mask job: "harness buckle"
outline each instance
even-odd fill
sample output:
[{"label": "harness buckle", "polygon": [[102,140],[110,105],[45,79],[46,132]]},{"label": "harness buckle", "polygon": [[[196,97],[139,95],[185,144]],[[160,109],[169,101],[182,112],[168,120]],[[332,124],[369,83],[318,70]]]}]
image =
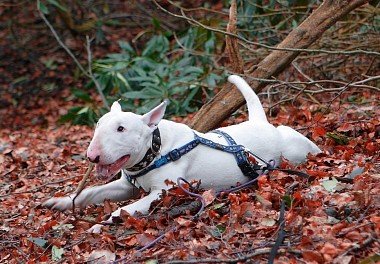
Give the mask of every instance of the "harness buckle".
[{"label": "harness buckle", "polygon": [[248,152],[245,152],[246,157],[249,163],[253,165],[257,165],[258,163],[257,159],[252,154]]},{"label": "harness buckle", "polygon": [[168,153],[169,157],[170,157],[171,161],[175,161],[181,158],[181,153],[177,150],[179,149],[174,149]]}]

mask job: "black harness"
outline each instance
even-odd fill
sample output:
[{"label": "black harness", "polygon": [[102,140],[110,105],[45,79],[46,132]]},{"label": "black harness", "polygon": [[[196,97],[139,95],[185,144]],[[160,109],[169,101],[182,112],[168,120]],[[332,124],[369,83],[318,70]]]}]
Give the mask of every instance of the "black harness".
[{"label": "black harness", "polygon": [[[268,162],[253,153],[241,145],[238,145],[230,135],[220,130],[215,130],[211,133],[216,133],[224,137],[229,145],[223,145],[197,135],[194,131],[194,139],[188,143],[178,148],[171,150],[170,152],[151,163],[159,152],[161,144],[160,134],[158,128],[153,132],[152,147],[147,152],[142,160],[132,167],[124,171],[127,179],[130,183],[134,185],[137,178],[142,176],[153,170],[161,167],[171,162],[176,161],[199,145],[203,145],[214,149],[233,154],[239,167],[244,175],[252,179],[257,178],[262,173],[274,169],[274,162],[270,161]],[[133,175],[129,174],[128,171],[140,171]],[[263,166],[258,164],[258,160],[262,162]]]}]

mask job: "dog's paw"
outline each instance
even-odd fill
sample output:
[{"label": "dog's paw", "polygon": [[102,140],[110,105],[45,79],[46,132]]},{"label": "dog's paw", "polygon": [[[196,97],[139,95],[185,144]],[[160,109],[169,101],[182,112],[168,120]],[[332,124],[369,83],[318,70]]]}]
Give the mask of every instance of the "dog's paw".
[{"label": "dog's paw", "polygon": [[72,208],[72,199],[68,196],[64,197],[54,197],[49,199],[42,204],[42,206],[55,210],[64,211],[69,209]]},{"label": "dog's paw", "polygon": [[96,224],[94,225],[85,232],[90,233],[94,233],[98,234],[101,233],[102,229],[102,227],[103,227],[105,226],[100,224]]}]

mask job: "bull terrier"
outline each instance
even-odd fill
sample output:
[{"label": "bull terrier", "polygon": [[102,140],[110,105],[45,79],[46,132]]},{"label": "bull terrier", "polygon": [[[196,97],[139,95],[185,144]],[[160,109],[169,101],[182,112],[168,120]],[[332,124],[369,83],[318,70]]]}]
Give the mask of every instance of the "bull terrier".
[{"label": "bull terrier", "polygon": [[[170,186],[164,183],[167,179],[175,182],[179,176],[187,180],[200,180],[203,188],[225,189],[239,183],[244,183],[250,180],[237,164],[236,156],[225,151],[202,144],[198,144],[183,154],[175,155],[188,148],[195,137],[199,137],[214,144],[227,146],[230,142],[219,133],[200,133],[183,124],[163,119],[167,103],[165,101],[146,114],[140,115],[129,112],[123,112],[119,103],[114,102],[109,112],[100,118],[96,126],[93,138],[87,150],[87,156],[90,161],[96,163],[97,174],[100,179],[109,180],[121,170],[121,178],[103,185],[91,187],[82,191],[75,200],[75,206],[82,208],[90,204],[100,204],[106,199],[114,201],[122,201],[130,199],[137,193],[134,189],[138,186],[149,192],[147,196],[133,203],[118,209],[103,223],[112,223],[112,218],[120,215],[121,209],[132,215],[138,211],[142,213],[147,213],[151,203],[159,197],[163,189],[167,190]],[[268,122],[264,110],[258,97],[244,79],[236,75],[231,75],[227,80],[237,87],[246,100],[249,116],[249,120],[239,124],[217,129],[222,133],[226,134],[239,145],[243,146],[259,156],[264,160],[271,161],[278,165],[282,156],[293,163],[300,163],[304,161],[309,153],[315,154],[321,151],[316,145],[303,135],[288,126],[282,126],[275,127]],[[64,197],[53,197],[46,201],[43,205],[49,208],[63,211],[72,208],[72,200],[75,194]],[[90,228],[89,232],[100,232],[102,225],[98,224]],[[156,166],[156,163],[164,163],[164,166]]]}]

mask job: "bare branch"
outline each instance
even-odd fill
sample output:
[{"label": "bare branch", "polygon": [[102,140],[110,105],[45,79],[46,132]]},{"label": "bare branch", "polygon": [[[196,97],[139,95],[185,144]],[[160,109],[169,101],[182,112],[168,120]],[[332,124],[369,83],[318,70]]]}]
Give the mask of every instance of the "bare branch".
[{"label": "bare branch", "polygon": [[[257,249],[250,253],[246,255],[241,256],[241,257],[227,259],[214,259],[210,258],[206,259],[202,259],[182,260],[173,260],[166,263],[169,264],[180,264],[201,263],[236,263],[248,260],[254,257],[259,255],[268,254],[271,252],[271,248],[259,248],[261,249]],[[280,248],[278,252],[283,254],[284,253],[292,253],[297,255],[301,255],[303,253],[300,251],[295,249],[287,248]]]},{"label": "bare branch", "polygon": [[332,51],[334,50],[315,49],[291,48],[280,47],[278,45],[277,47],[271,46],[257,42],[251,41],[239,35],[205,25],[198,21],[193,18],[187,16],[181,7],[180,11],[182,15],[176,14],[171,12],[164,8],[155,0],[153,0],[157,7],[164,12],[175,17],[183,19],[187,21],[191,24],[199,26],[210,31],[211,31],[229,36],[234,37],[248,44],[254,45],[271,50],[285,51],[300,52],[315,53],[338,54],[349,55],[358,54],[362,54],[380,56],[380,53],[375,51],[368,51],[360,49],[347,51],[341,50]]},{"label": "bare branch", "polygon": [[[322,36],[324,32],[328,29],[344,16],[353,10],[365,4],[369,0],[354,0],[349,2],[333,1],[325,1],[307,18],[284,39],[267,57],[260,62],[250,76],[257,78],[268,79],[272,78],[284,70],[298,55]],[[231,84],[226,84],[214,98],[200,109],[191,121],[190,126],[201,132],[208,131],[216,127],[226,118],[244,104],[244,99],[237,89],[231,89]],[[268,83],[254,80],[248,83],[256,92],[260,92]]]},{"label": "bare branch", "polygon": [[[79,61],[78,60],[66,45],[62,41],[57,33],[54,28],[40,9],[38,9],[39,14],[49,28],[55,38],[59,44],[67,53],[73,60],[82,73],[93,81],[102,100],[104,106],[109,110],[110,108],[108,103],[103,93],[100,85],[93,74],[92,75],[92,71],[86,71]],[[87,43],[87,49],[89,65],[89,68],[91,68],[91,53],[89,45],[89,43]]]},{"label": "bare branch", "polygon": [[[244,73],[244,62],[240,55],[239,50],[238,43],[238,39],[234,37],[227,35],[226,36],[226,50],[229,58],[232,71],[240,73]],[[237,13],[236,0],[232,0],[231,3],[230,11],[229,22],[227,25],[227,32],[231,33],[236,34],[237,30],[237,25],[236,27],[237,19]]]},{"label": "bare branch", "polygon": [[109,105],[105,97],[101,87],[99,83],[92,73],[92,61],[91,44],[91,40],[90,40],[88,35],[86,35],[86,45],[88,61],[88,74],[94,83],[97,90],[102,99],[103,103],[109,111]]}]

